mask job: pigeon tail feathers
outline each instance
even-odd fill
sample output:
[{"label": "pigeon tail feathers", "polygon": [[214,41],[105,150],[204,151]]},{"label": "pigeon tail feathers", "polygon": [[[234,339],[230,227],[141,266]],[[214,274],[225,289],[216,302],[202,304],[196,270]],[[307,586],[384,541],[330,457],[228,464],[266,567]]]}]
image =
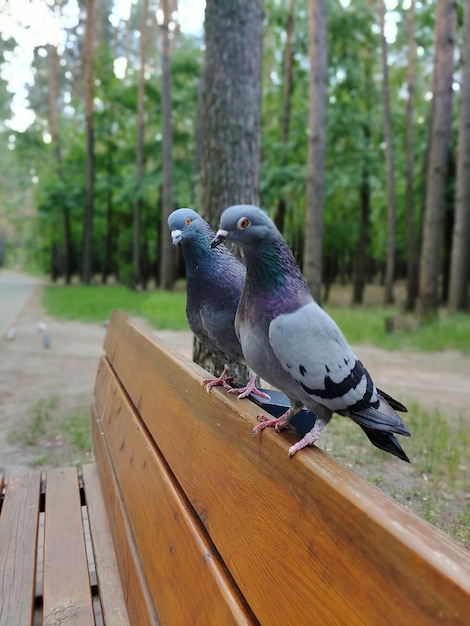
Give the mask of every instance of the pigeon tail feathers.
[{"label": "pigeon tail feathers", "polygon": [[376,447],[398,457],[399,458],[404,461],[410,463],[410,460],[400,445],[394,434],[375,430],[359,424],[371,443]]}]

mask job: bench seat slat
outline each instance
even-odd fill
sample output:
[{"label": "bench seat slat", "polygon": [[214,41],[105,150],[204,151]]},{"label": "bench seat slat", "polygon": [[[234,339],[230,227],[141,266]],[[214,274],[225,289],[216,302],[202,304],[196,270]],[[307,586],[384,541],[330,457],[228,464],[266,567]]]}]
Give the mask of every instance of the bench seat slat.
[{"label": "bench seat slat", "polygon": [[218,389],[212,390],[209,398],[199,382],[206,372],[184,359],[173,357],[129,323],[122,314],[113,314],[105,342],[105,350],[115,371],[179,483],[207,528],[216,547],[259,621],[268,624],[277,622],[302,624],[323,623],[373,624],[384,623],[434,623],[437,617],[445,624],[467,624],[470,611],[470,555],[465,549],[315,448],[302,451],[289,460],[287,450],[296,437],[289,433],[263,432],[255,438],[250,437],[259,410],[252,403],[231,398]]},{"label": "bench seat slat", "polygon": [[103,433],[103,428],[95,407],[92,407],[92,434],[96,459],[111,533],[115,552],[117,556],[118,565],[122,587],[125,592],[125,600],[130,623],[135,624],[158,626],[159,622],[149,590],[123,500],[116,478]]},{"label": "bench seat slat", "polygon": [[78,477],[76,467],[47,471],[46,483],[43,602],[44,625],[55,624],[68,619],[78,626],[90,626],[95,624],[90,585]]},{"label": "bench seat slat", "polygon": [[103,495],[96,464],[87,464],[82,467],[84,485],[93,551],[103,618],[105,626],[129,626],[129,622],[112,540],[104,502]]},{"label": "bench seat slat", "polygon": [[[243,599],[220,563],[192,511],[187,505],[159,453],[148,443],[147,436],[107,362],[103,359],[100,364],[99,384],[95,391],[106,440],[110,450],[121,491],[125,500],[128,514],[153,598],[162,624],[244,624],[253,623],[252,616],[247,610]],[[102,389],[106,394],[103,398]]]},{"label": "bench seat slat", "polygon": [[40,472],[25,472],[23,473],[12,473],[9,477],[0,517],[0,626],[23,625],[32,624],[34,612],[34,602],[37,541],[37,533],[39,518],[40,496]]}]

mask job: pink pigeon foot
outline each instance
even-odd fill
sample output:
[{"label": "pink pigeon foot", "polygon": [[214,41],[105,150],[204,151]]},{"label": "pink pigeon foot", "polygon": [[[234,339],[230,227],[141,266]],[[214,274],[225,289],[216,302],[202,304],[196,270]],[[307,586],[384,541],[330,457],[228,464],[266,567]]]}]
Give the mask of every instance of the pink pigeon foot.
[{"label": "pink pigeon foot", "polygon": [[316,442],[320,434],[313,434],[313,431],[308,432],[302,439],[295,444],[290,447],[288,453],[291,458],[295,453],[304,448]]},{"label": "pink pigeon foot", "polygon": [[253,436],[256,436],[257,433],[265,428],[269,427],[273,427],[279,432],[286,428],[296,431],[295,427],[290,424],[290,420],[292,416],[291,408],[283,414],[278,418],[271,418],[264,415],[258,415],[257,418],[260,422],[253,430]]},{"label": "pink pigeon foot", "polygon": [[291,458],[295,453],[304,448],[315,443],[318,439],[322,430],[329,420],[329,418],[323,419],[317,417],[314,427],[299,441],[295,444],[290,447],[288,453]]},{"label": "pink pigeon foot", "polygon": [[233,388],[229,390],[229,393],[239,394],[238,399],[244,398],[248,396],[252,393],[260,397],[265,399],[270,400],[270,396],[263,392],[258,389],[255,384],[256,374],[252,373],[248,382],[248,383],[245,387],[241,388]]},{"label": "pink pigeon foot", "polygon": [[210,378],[201,380],[201,384],[206,386],[207,393],[209,393],[211,388],[215,386],[222,386],[227,389],[231,390],[232,388],[229,383],[233,382],[234,378],[228,376],[229,370],[226,366],[223,371],[219,377],[214,379]]}]

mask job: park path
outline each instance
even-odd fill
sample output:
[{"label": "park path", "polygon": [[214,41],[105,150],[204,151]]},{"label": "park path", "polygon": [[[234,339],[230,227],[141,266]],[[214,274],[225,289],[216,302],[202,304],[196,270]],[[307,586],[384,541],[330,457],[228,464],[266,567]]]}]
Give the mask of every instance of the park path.
[{"label": "park path", "polygon": [[[57,405],[55,411],[59,417],[77,410],[88,413],[92,401],[95,376],[106,330],[103,323],[89,324],[78,322],[57,320],[46,315],[40,304],[42,285],[40,281],[17,272],[0,271],[0,471],[27,466],[38,456],[49,454],[53,458],[53,451],[35,446],[20,445],[12,440],[11,433],[21,428],[30,421],[40,402],[56,399]],[[355,346],[355,353],[365,364],[379,387],[406,404],[418,403],[431,410],[438,408],[451,421],[463,418],[470,424],[470,358],[457,351],[446,351],[438,353],[422,353],[406,351],[389,352],[372,346]],[[189,331],[177,332],[152,330],[146,320],[133,320],[147,333],[168,346],[169,350],[191,358],[192,350],[192,335]],[[56,462],[70,463],[70,454],[63,439],[46,444],[53,447],[56,460],[58,449],[63,451]],[[52,340],[52,346],[46,350],[42,342],[42,334],[38,329],[38,322],[45,323]],[[6,333],[13,325],[17,329],[14,341],[6,340]]]},{"label": "park path", "polygon": [[[73,450],[56,425],[65,417],[79,413],[88,415],[92,401],[94,382],[105,333],[104,324],[86,324],[79,322],[57,320],[46,315],[41,305],[41,296],[44,282],[17,272],[2,270],[0,274],[0,474],[27,468],[40,458],[50,458],[49,466],[65,466],[77,460],[86,461],[86,457],[78,459],[73,458]],[[39,438],[38,443],[25,445],[25,438],[20,434],[37,418],[42,420],[38,427],[47,429],[55,435],[46,440]],[[40,322],[46,325],[51,341],[50,347],[46,349],[43,343],[43,335],[37,326]],[[7,332],[13,326],[16,331],[14,339],[8,341]]]},{"label": "park path", "polygon": [[22,273],[10,270],[0,270],[0,336],[4,336],[8,332],[9,328],[13,327],[17,316],[20,312],[32,294],[34,290],[41,282],[40,280]]}]

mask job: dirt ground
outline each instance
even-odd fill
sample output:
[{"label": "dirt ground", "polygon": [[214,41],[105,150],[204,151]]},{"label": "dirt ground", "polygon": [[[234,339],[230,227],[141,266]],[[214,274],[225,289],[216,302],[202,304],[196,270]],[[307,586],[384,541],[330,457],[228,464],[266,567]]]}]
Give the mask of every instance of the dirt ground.
[{"label": "dirt ground", "polygon": [[[87,424],[97,366],[106,330],[105,323],[95,324],[59,321],[46,316],[40,304],[41,286],[39,283],[15,320],[16,335],[14,341],[0,336],[0,474],[36,465],[46,468],[86,462],[94,457],[91,450],[73,443],[68,432],[61,427],[63,421],[78,415],[83,423]],[[453,351],[436,354],[388,352],[371,346],[358,346],[356,352],[371,373],[378,386],[406,404],[418,403],[431,410],[439,407],[450,421],[459,420],[470,426],[470,358]],[[348,460],[346,455],[340,460],[369,479],[376,472],[386,472],[387,476],[375,484],[389,492],[410,493],[410,483],[416,482],[416,494],[426,479],[411,466],[393,459],[384,471],[382,457],[377,457],[376,467],[362,467]],[[153,331],[144,320],[135,320],[138,325],[175,350],[190,357],[192,352],[192,335],[188,332]],[[448,499],[442,525],[438,514],[430,520],[446,530],[448,520],[470,509],[470,494],[467,481],[466,491]],[[422,512],[423,498],[407,496],[397,500],[418,513]],[[326,435],[320,446],[333,454],[338,444]],[[50,348],[43,346],[44,332],[37,327],[39,323],[45,324],[51,339]],[[458,470],[470,474],[470,451]],[[401,438],[405,451],[407,442]],[[363,446],[369,445],[364,438]]]}]

